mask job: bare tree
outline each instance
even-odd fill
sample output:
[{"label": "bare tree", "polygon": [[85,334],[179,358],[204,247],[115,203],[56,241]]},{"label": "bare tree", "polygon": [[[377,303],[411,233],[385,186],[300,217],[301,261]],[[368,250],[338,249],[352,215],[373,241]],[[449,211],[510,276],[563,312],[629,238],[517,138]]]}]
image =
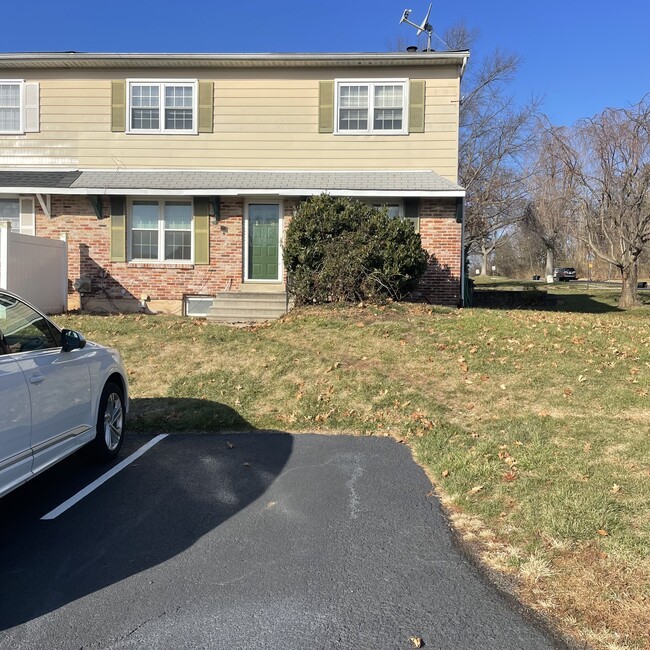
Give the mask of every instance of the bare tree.
[{"label": "bare tree", "polygon": [[[485,273],[489,255],[509,241],[513,231],[512,226],[523,218],[523,200],[525,196],[523,156],[533,141],[533,126],[539,103],[534,99],[519,107],[507,92],[508,85],[515,75],[521,61],[516,55],[503,53],[497,50],[478,63],[471,61],[461,83],[459,154],[459,182],[467,189],[465,239],[467,250],[482,255],[482,268]],[[452,49],[467,49],[477,37],[477,32],[468,30],[462,23],[445,32],[445,39]]]},{"label": "bare tree", "polygon": [[619,268],[623,287],[618,307],[626,308],[637,304],[637,264],[640,256],[650,241],[650,102],[647,97],[630,109],[607,109],[599,115],[579,122],[571,136],[554,131],[558,154],[574,180],[576,190],[575,197],[577,212],[581,225],[578,235],[598,257]]},{"label": "bare tree", "polygon": [[560,138],[556,136],[555,131],[562,132],[560,128],[549,125],[541,133],[531,157],[530,170],[527,184],[529,199],[523,223],[524,227],[538,238],[544,246],[546,259],[545,275],[552,275],[555,264],[555,257],[558,252],[566,247],[570,234],[573,219],[573,211],[575,195],[575,176],[571,174],[559,155],[557,149]]}]

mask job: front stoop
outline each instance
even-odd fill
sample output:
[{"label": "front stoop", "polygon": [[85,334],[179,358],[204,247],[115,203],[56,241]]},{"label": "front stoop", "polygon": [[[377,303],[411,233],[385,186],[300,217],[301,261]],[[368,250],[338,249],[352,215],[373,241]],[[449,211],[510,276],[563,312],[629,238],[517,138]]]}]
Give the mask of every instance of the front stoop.
[{"label": "front stoop", "polygon": [[218,292],[207,314],[207,319],[215,322],[238,323],[255,322],[278,319],[285,314],[293,305],[286,292],[280,290],[276,287],[271,288],[262,286],[260,291],[258,287],[252,288],[243,288],[238,291],[226,291]]}]

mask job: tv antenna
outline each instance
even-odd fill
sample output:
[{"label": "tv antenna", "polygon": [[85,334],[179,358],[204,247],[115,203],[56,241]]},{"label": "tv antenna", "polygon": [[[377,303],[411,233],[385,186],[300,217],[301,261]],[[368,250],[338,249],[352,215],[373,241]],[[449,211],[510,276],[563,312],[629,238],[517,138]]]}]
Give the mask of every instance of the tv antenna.
[{"label": "tv antenna", "polygon": [[424,20],[419,25],[413,22],[408,19],[412,11],[411,9],[405,9],[399,24],[406,23],[416,28],[418,37],[423,32],[427,32],[427,51],[431,51],[431,45],[433,32],[433,28],[429,22],[428,22],[432,7],[430,3]]}]

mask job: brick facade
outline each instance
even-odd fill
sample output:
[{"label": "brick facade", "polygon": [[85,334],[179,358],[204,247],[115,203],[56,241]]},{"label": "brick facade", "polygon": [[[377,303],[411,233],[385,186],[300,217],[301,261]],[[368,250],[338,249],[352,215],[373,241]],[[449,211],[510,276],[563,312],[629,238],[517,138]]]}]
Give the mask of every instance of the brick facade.
[{"label": "brick facade", "polygon": [[[244,253],[243,230],[244,201],[240,198],[222,198],[219,221],[210,223],[210,265],[163,263],[110,262],[110,233],[109,200],[105,198],[103,204],[104,219],[97,218],[88,198],[84,196],[54,195],[51,200],[51,218],[47,217],[37,205],[36,235],[57,238],[67,232],[70,306],[78,304],[73,281],[82,276],[92,278],[92,292],[84,298],[86,307],[90,298],[102,309],[131,311],[140,309],[140,302],[146,295],[150,309],[180,312],[183,294],[214,295],[219,291],[240,289],[243,279]],[[455,199],[427,200],[420,202],[420,229],[423,245],[431,255],[430,265],[421,283],[421,295],[431,302],[456,306],[460,301],[461,227],[455,220]],[[297,199],[283,199],[285,229],[298,204]]]},{"label": "brick facade", "polygon": [[420,205],[420,233],[423,246],[430,254],[429,266],[420,282],[420,290],[423,296],[432,303],[454,306],[459,306],[461,299],[461,275],[462,225],[456,221],[456,199],[423,199]]}]

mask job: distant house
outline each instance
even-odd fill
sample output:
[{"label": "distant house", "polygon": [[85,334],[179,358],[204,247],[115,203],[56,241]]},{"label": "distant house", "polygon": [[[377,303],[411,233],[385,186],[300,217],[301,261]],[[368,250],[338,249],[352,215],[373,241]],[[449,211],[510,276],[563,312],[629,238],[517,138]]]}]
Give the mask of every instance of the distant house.
[{"label": "distant house", "polygon": [[207,309],[217,294],[213,316],[229,297],[261,293],[283,297],[282,236],[292,215],[303,198],[325,192],[387,206],[394,217],[411,219],[431,257],[430,267],[420,285],[420,294],[431,302],[453,305],[461,303],[463,189],[457,184],[459,87],[468,51],[361,54],[0,54],[0,217],[22,232],[58,238],[66,232],[69,246],[70,305],[77,299],[74,287],[81,289],[85,307],[104,309],[148,309],[174,311]]}]

